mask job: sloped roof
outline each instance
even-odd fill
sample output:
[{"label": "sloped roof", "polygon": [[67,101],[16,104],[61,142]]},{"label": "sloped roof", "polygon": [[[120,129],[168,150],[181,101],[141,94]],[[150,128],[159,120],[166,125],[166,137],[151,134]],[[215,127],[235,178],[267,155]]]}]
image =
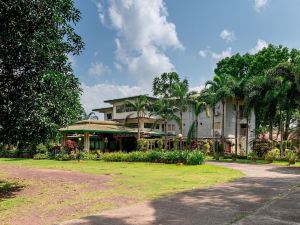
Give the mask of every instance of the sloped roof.
[{"label": "sloped roof", "polygon": [[118,133],[129,134],[129,133],[133,134],[137,133],[137,130],[123,126],[121,123],[114,121],[109,121],[89,120],[83,120],[71,125],[64,128],[61,128],[60,131],[65,133],[82,132],[91,132],[112,133]]},{"label": "sloped roof", "polygon": [[146,96],[148,100],[159,100],[155,97],[153,97],[146,95],[135,95],[137,96],[132,96],[121,98],[114,99],[108,100],[103,101],[106,103],[111,103],[118,102],[122,101],[135,99],[141,96]]}]

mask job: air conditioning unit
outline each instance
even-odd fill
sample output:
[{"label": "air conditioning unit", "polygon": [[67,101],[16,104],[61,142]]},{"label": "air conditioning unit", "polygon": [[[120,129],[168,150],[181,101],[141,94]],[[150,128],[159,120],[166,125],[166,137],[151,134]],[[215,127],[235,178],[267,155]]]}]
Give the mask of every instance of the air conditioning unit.
[{"label": "air conditioning unit", "polygon": [[218,138],[221,137],[221,130],[218,129],[214,131],[214,137]]}]

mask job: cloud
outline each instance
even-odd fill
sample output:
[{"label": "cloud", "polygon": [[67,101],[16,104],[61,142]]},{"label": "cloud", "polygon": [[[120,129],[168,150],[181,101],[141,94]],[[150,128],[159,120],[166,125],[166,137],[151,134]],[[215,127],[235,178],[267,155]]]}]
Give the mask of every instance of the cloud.
[{"label": "cloud", "polygon": [[264,48],[268,46],[268,43],[265,41],[261,39],[258,39],[258,40],[255,47],[249,50],[251,51],[248,51],[252,54],[255,54]]},{"label": "cloud", "polygon": [[228,49],[221,51],[223,52],[217,53],[212,51],[209,49],[201,50],[197,53],[203,58],[205,58],[209,56],[211,58],[216,60],[220,60],[225,58],[228,57],[232,56],[232,48],[230,47],[226,48]]},{"label": "cloud", "polygon": [[221,38],[227,42],[234,42],[232,41],[236,40],[236,38],[234,32],[226,29],[224,29],[220,34],[220,38]]},{"label": "cloud", "polygon": [[199,86],[190,87],[189,90],[190,91],[195,91],[199,93],[199,92],[205,88],[205,85],[201,85]]},{"label": "cloud", "polygon": [[81,87],[83,91],[83,93],[81,97],[81,102],[86,112],[91,112],[92,109],[111,106],[109,104],[105,103],[104,104],[104,100],[107,100],[115,98],[120,98],[135,95],[142,94],[146,94],[142,88],[141,87],[133,86],[122,85],[110,84],[103,83],[90,86],[83,83],[82,83]]},{"label": "cloud", "polygon": [[207,56],[207,50],[201,50],[197,53],[203,58],[206,58]]},{"label": "cloud", "polygon": [[255,9],[257,12],[261,12],[261,10],[267,6],[269,2],[269,0],[255,0]]},{"label": "cloud", "polygon": [[[116,47],[115,55],[118,63],[123,66],[139,85],[149,87],[154,77],[162,73],[175,70],[175,68],[165,51],[169,48],[176,49],[184,49],[184,48],[178,37],[175,24],[171,23],[167,19],[168,14],[167,9],[163,0],[139,1],[141,0],[109,0],[109,6],[105,14],[107,18],[101,20],[111,23],[109,24],[118,32],[115,39]],[[104,15],[102,10],[100,16]]]},{"label": "cloud", "polygon": [[95,63],[91,63],[91,65],[88,71],[89,76],[90,75],[97,76],[101,76],[111,71],[110,70],[106,65],[105,65],[101,62],[97,62]]}]

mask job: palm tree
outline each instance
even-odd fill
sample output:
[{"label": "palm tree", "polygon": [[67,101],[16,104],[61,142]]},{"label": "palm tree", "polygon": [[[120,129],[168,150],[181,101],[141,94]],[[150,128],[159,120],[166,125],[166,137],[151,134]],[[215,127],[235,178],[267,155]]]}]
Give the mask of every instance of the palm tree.
[{"label": "palm tree", "polygon": [[234,96],[233,95],[231,90],[228,86],[228,79],[226,75],[215,75],[212,81],[207,81],[205,85],[208,86],[214,91],[216,99],[222,103],[222,129],[221,134],[222,132],[221,139],[221,140],[223,148],[223,155],[225,151],[225,129],[224,125],[225,121],[225,108],[226,98]]},{"label": "palm tree", "polygon": [[203,98],[203,93],[201,94],[200,92],[200,96],[195,96],[191,97],[190,102],[191,108],[195,118],[190,127],[188,134],[188,140],[191,140],[193,136],[197,139],[198,139],[198,119],[201,112],[206,111],[207,115],[209,114],[208,109],[208,105],[204,99]]},{"label": "palm tree", "polygon": [[82,119],[85,120],[98,120],[99,119],[98,116],[94,113],[96,112],[91,112],[88,114],[84,111],[82,115]]},{"label": "palm tree", "polygon": [[144,118],[145,111],[148,104],[148,99],[146,95],[141,95],[134,99],[134,101],[129,101],[131,100],[126,101],[129,107],[131,107],[137,112],[138,128],[138,141],[140,138],[140,120],[143,116]]},{"label": "palm tree", "polygon": [[[180,134],[183,135],[183,112],[185,112],[187,110],[189,101],[188,92],[188,81],[186,80],[184,80],[180,82],[174,84],[173,90],[173,94],[174,104],[179,112],[179,116],[180,120],[179,119]],[[180,148],[182,148],[182,138],[180,141]]]},{"label": "palm tree", "polygon": [[164,135],[165,133],[164,144],[165,148],[167,148],[167,125],[168,121],[174,120],[178,122],[179,121],[179,117],[175,114],[176,109],[171,103],[170,99],[163,98],[154,103],[154,108],[152,114],[157,115],[161,118],[159,120],[163,122],[164,124]]}]

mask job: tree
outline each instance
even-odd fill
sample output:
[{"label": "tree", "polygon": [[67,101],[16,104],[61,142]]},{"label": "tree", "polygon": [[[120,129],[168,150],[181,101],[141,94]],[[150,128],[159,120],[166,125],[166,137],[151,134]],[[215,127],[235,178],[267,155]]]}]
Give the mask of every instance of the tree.
[{"label": "tree", "polygon": [[197,139],[198,139],[198,125],[199,121],[198,121],[200,113],[201,113],[204,111],[206,111],[207,116],[209,114],[208,109],[208,105],[205,100],[203,94],[199,93],[201,94],[198,96],[192,96],[190,99],[190,103],[192,111],[194,115],[194,120],[191,125],[188,134],[188,138],[190,141],[193,137]]},{"label": "tree", "polygon": [[13,144],[22,147],[31,147],[57,137],[59,128],[79,119],[82,112],[80,101],[80,83],[73,73],[71,65],[68,61],[68,55],[75,55],[80,53],[84,45],[80,37],[75,32],[73,27],[80,19],[80,11],[74,7],[72,0],[18,0],[14,1],[0,1],[0,10],[0,105],[0,143]]},{"label": "tree", "polygon": [[100,118],[94,113],[96,112],[91,112],[88,114],[84,111],[82,115],[82,119],[85,120],[97,120]]},{"label": "tree", "polygon": [[178,122],[179,121],[179,117],[175,114],[176,110],[169,99],[162,98],[160,99],[154,103],[154,109],[152,114],[157,115],[159,116],[161,121],[163,121],[164,125],[164,129],[165,137],[164,142],[165,150],[167,147],[167,125],[168,121],[174,120]]},{"label": "tree", "polygon": [[221,140],[223,148],[223,153],[221,154],[224,154],[225,150],[225,107],[226,99],[232,97],[233,95],[231,91],[230,87],[228,87],[228,76],[224,75],[215,75],[213,79],[214,80],[208,81],[205,84],[206,87],[209,87],[210,90],[214,92],[215,98],[222,102],[222,123]]},{"label": "tree", "polygon": [[143,116],[144,118],[145,111],[148,104],[148,99],[146,95],[140,95],[132,101],[129,101],[131,100],[126,101],[129,106],[133,108],[137,112],[138,128],[138,141],[140,138],[140,120]]},{"label": "tree", "polygon": [[165,98],[169,98],[173,96],[173,90],[174,84],[178,84],[180,81],[179,75],[175,72],[171,72],[167,73],[164,73],[159,76],[160,77],[155,77],[153,81],[153,88],[152,86],[153,95]]}]

